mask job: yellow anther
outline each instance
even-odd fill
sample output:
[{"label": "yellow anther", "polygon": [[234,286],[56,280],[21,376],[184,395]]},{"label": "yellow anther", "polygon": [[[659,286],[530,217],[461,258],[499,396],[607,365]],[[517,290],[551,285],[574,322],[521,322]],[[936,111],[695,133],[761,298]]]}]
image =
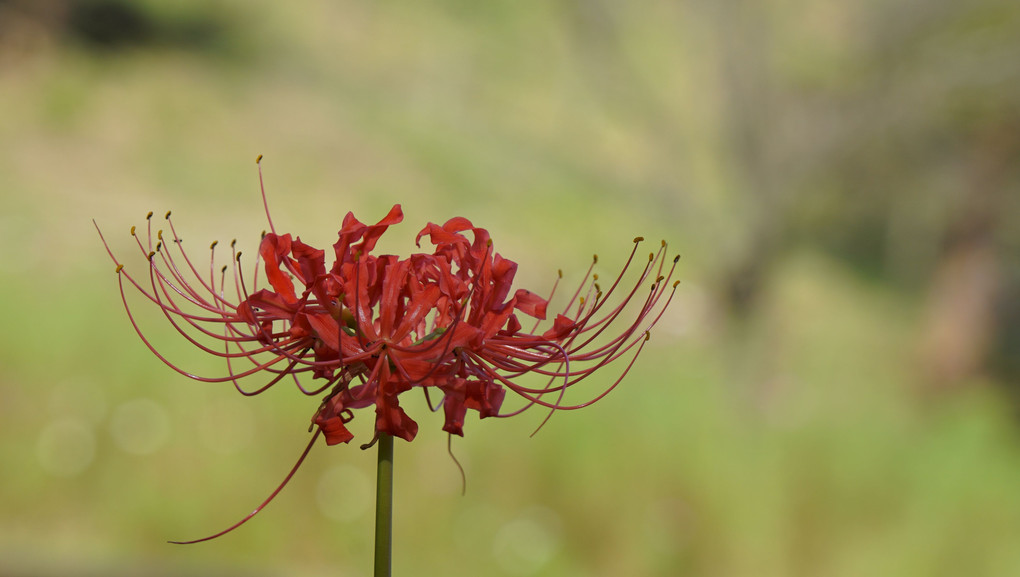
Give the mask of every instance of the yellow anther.
[{"label": "yellow anther", "polygon": [[597,281],[599,278],[598,274],[597,273],[592,275],[592,279],[593,281]]},{"label": "yellow anther", "polygon": [[644,239],[644,237],[640,236],[634,238],[633,242],[636,243],[642,242]]},{"label": "yellow anther", "polygon": [[660,283],[666,277],[662,276],[660,276],[655,280],[656,284]]},{"label": "yellow anther", "polygon": [[150,251],[147,257],[150,262],[151,262],[152,258],[154,257],[155,253],[154,251]]},{"label": "yellow anther", "polygon": [[599,255],[595,254],[593,256],[593,263],[597,263],[598,261],[598,256]]},{"label": "yellow anther", "polygon": [[263,230],[261,233],[260,240],[263,240],[265,237],[267,233],[267,231]]},{"label": "yellow anther", "polygon": [[666,241],[663,239],[662,241],[661,239],[661,244],[662,248],[665,248],[667,245]]},{"label": "yellow anther", "polygon": [[257,164],[259,164],[261,161],[263,157],[262,153],[257,156],[256,163]]},{"label": "yellow anther", "polygon": [[235,259],[238,263],[240,261],[241,253],[242,255],[241,251],[238,251],[236,254]]},{"label": "yellow anther", "polygon": [[673,286],[674,290],[680,283],[680,281],[678,280],[674,282],[672,286]]},{"label": "yellow anther", "polygon": [[159,252],[162,246],[162,241],[159,241],[156,246],[155,251],[155,252]]},{"label": "yellow anther", "polygon": [[133,236],[135,236],[136,232],[136,227],[134,226],[132,226],[130,230],[130,234]]},{"label": "yellow anther", "polygon": [[644,341],[648,342],[647,341],[650,339],[650,332],[648,331],[645,332]]},{"label": "yellow anther", "polygon": [[234,238],[231,242],[231,248],[234,248],[236,244],[237,240],[235,239]]},{"label": "yellow anther", "polygon": [[225,273],[228,268],[228,266],[227,265],[223,265],[221,269],[221,273]]},{"label": "yellow anther", "polygon": [[562,269],[558,269],[558,278],[562,278],[563,276],[563,274]]},{"label": "yellow anther", "polygon": [[124,267],[124,265],[122,264],[118,264],[115,270],[116,273],[120,273]]},{"label": "yellow anther", "polygon": [[678,262],[679,261],[681,257],[680,255],[676,255],[673,261],[674,263],[674,264]]},{"label": "yellow anther", "polygon": [[649,260],[650,262],[654,261],[654,253],[650,253],[649,256]]},{"label": "yellow anther", "polygon": [[157,231],[157,238],[158,240],[162,240],[163,231],[161,229]]},{"label": "yellow anther", "polygon": [[165,215],[165,219],[169,219],[170,215],[171,215],[171,211],[168,210]]},{"label": "yellow anther", "polygon": [[217,244],[218,244],[218,240],[214,241],[213,241],[210,246],[210,249],[214,249]]},{"label": "yellow anther", "polygon": [[146,217],[147,220],[152,218],[151,217],[153,216],[153,212],[151,211],[149,211]]}]

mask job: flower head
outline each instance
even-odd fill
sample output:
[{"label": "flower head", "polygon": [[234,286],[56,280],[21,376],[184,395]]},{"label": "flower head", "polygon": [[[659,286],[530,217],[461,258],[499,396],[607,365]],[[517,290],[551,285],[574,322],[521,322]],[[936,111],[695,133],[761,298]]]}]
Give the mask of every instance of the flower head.
[{"label": "flower head", "polygon": [[[417,234],[416,245],[427,239],[433,248],[404,257],[373,254],[379,238],[404,217],[398,204],[374,225],[362,223],[350,212],[344,218],[327,268],[326,253],[274,228],[262,238],[249,282],[241,272],[241,252],[233,253],[230,265],[217,269],[214,241],[207,271],[186,253],[168,212],[165,230],[154,230],[150,212],[144,236],[131,229],[138,249],[148,261],[147,276],[130,274],[106,244],[115,263],[122,299],[132,324],[147,347],[170,367],[190,378],[207,382],[230,382],[244,395],[255,395],[288,378],[305,395],[323,396],[311,419],[328,444],[348,443],[354,436],[346,427],[358,409],[375,408],[375,431],[412,441],[419,427],[400,404],[402,394],[419,388],[435,411],[443,407],[445,432],[462,436],[467,410],[474,410],[480,418],[512,416],[536,404],[552,411],[584,407],[603,397],[618,384],[634,362],[671,299],[677,283],[670,284],[678,259],[667,260],[665,242],[641,265],[634,265],[642,238],[635,239],[633,250],[618,276],[603,289],[594,273],[595,257],[584,281],[549,322],[549,302],[559,283],[558,277],[548,297],[513,287],[518,264],[497,253],[488,231],[459,216],[441,225],[429,223]],[[197,348],[225,360],[226,375],[204,376],[189,373],[160,353],[137,324],[124,291],[129,284],[159,309],[176,330]],[[580,403],[566,403],[566,391],[617,360],[622,362],[614,382]],[[523,400],[522,406],[507,411],[503,406],[507,390]],[[635,280],[625,284],[626,272],[639,267]],[[247,387],[248,378],[262,376],[257,387]]]}]

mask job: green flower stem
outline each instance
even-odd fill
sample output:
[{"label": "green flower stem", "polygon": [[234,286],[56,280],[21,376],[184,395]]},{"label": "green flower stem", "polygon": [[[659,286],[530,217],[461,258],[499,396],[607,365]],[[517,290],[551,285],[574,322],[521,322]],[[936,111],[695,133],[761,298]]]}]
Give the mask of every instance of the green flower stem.
[{"label": "green flower stem", "polygon": [[381,432],[378,441],[378,453],[376,509],[375,552],[375,577],[390,577],[391,573],[392,549],[392,503],[393,481],[393,436]]}]

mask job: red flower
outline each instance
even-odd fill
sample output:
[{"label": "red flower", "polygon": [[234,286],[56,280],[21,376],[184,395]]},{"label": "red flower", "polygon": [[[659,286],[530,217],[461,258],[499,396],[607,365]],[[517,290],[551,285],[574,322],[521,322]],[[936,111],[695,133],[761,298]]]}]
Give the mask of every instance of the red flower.
[{"label": "red flower", "polygon": [[[162,229],[152,235],[151,216],[144,242],[131,229],[140,250],[149,260],[149,283],[141,284],[114,257],[125,307],[142,340],[165,364],[191,378],[208,382],[232,382],[242,394],[255,395],[289,376],[303,393],[314,396],[332,388],[313,418],[331,445],[352,439],[345,426],[355,409],[376,406],[376,430],[412,441],[418,426],[399,406],[399,395],[415,387],[441,391],[447,431],[461,436],[465,409],[475,409],[481,417],[517,415],[522,409],[500,414],[506,389],[524,398],[526,407],[537,404],[552,410],[578,408],[602,397],[623,378],[673,293],[662,302],[676,260],[663,277],[665,244],[651,255],[633,286],[621,287],[622,278],[634,260],[640,237],[620,275],[604,293],[590,269],[591,281],[579,288],[549,326],[541,329],[549,301],[521,288],[510,295],[517,264],[494,252],[488,232],[458,217],[441,226],[429,223],[417,236],[430,238],[435,250],[404,258],[371,255],[379,236],[403,218],[398,204],[376,225],[365,225],[348,213],[334,247],[335,261],[327,272],[323,252],[287,235],[265,234],[258,251],[270,286],[249,293],[239,271],[240,252],[233,258],[236,304],[225,298],[225,266],[217,283],[214,265],[205,279],[182,248],[168,212],[166,218],[173,247],[166,247]],[[135,322],[123,290],[125,279],[162,310],[169,322],[197,348],[225,359],[229,375],[219,377],[192,375],[160,354]],[[630,360],[613,385],[585,403],[568,405],[561,402],[567,389],[630,352]],[[268,383],[248,391],[240,383],[246,376],[268,373]],[[616,326],[632,301],[640,302],[621,328]],[[531,387],[521,381],[534,374],[543,377],[544,385]],[[522,315],[537,320],[530,330],[523,330]],[[650,277],[649,290],[638,298],[640,288]],[[222,349],[207,345],[209,338],[220,341]],[[308,375],[319,385],[306,387]],[[251,286],[257,288],[257,272]]]},{"label": "red flower", "polygon": [[[495,252],[489,232],[458,216],[440,226],[430,223],[417,234],[417,243],[427,237],[434,249],[404,257],[372,254],[379,237],[403,218],[399,204],[375,225],[363,224],[348,212],[333,246],[333,263],[326,269],[325,252],[275,230],[263,236],[251,281],[243,281],[240,252],[216,274],[214,242],[208,273],[200,272],[186,252],[167,212],[168,236],[160,229],[153,236],[151,212],[144,238],[131,232],[148,263],[148,282],[130,275],[103,240],[116,266],[122,298],[132,324],[145,344],[170,367],[191,378],[208,382],[231,382],[243,395],[256,395],[288,377],[307,395],[327,394],[313,416],[313,423],[329,444],[346,443],[354,437],[346,427],[356,410],[375,406],[375,431],[412,441],[419,426],[400,406],[400,395],[418,387],[432,403],[430,391],[440,393],[446,432],[461,436],[468,408],[483,418],[513,416],[536,404],[552,411],[584,407],[603,397],[623,379],[670,301],[677,283],[669,284],[677,259],[666,269],[665,242],[649,258],[632,284],[622,284],[637,255],[640,237],[619,275],[603,290],[593,272],[596,256],[583,283],[549,323],[545,323],[549,300],[524,289],[512,289],[517,264]],[[161,354],[145,336],[131,312],[124,289],[126,281],[161,310],[169,322],[197,348],[226,360],[227,376],[191,375]],[[565,402],[567,390],[622,357],[625,364],[609,387],[579,403]],[[508,390],[523,399],[523,406],[506,412],[502,407]],[[242,385],[247,376],[264,375],[267,381],[252,390]],[[269,286],[259,287],[258,272],[260,260]],[[227,270],[231,268],[232,296],[227,297]]]}]

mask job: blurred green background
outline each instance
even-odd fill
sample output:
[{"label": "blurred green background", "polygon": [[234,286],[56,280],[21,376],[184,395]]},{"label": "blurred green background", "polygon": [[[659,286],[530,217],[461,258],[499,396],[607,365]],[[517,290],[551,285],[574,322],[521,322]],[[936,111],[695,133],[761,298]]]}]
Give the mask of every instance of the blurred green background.
[{"label": "blurred green background", "polygon": [[[303,448],[316,403],[284,385],[250,400],[223,386],[194,383],[165,368],[136,338],[121,308],[114,271],[91,224],[93,217],[132,271],[145,271],[127,233],[147,212],[173,210],[178,230],[200,258],[216,238],[252,255],[265,224],[253,160],[261,153],[275,225],[319,247],[331,243],[347,210],[372,223],[401,202],[408,221],[390,231],[383,248],[406,255],[423,223],[461,215],[490,230],[501,253],[520,263],[520,284],[543,292],[561,268],[568,286],[580,281],[594,251],[603,277],[615,273],[637,235],[667,239],[682,256],[678,296],[624,385],[593,407],[558,415],[532,439],[542,413],[468,424],[453,448],[468,474],[465,497],[437,415],[409,400],[420,438],[396,446],[395,574],[544,576],[1020,576],[1020,32],[1020,5],[1011,0],[852,2],[825,0],[464,2],[2,0],[0,18],[0,317],[0,576],[87,575],[370,575],[374,453],[361,451],[372,415],[358,414],[353,446],[317,447],[289,487],[247,527],[211,543],[179,548],[164,542],[212,534],[246,514],[274,488]],[[149,310],[140,314],[155,342],[196,373],[219,371]]]}]

